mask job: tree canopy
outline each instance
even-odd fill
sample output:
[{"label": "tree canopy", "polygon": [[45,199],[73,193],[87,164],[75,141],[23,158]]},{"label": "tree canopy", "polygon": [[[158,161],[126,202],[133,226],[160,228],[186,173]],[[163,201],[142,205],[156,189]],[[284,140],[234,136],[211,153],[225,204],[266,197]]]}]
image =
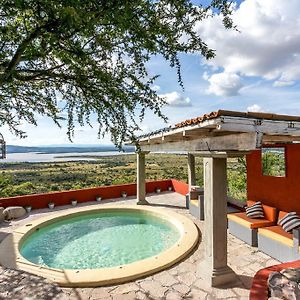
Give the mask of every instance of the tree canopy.
[{"label": "tree canopy", "polygon": [[69,139],[73,138],[75,125],[91,124],[91,116],[96,115],[99,126],[99,134],[110,133],[113,141],[117,146],[121,146],[124,139],[134,139],[134,133],[138,128],[138,118],[142,119],[147,108],[160,117],[165,118],[161,111],[161,107],[165,103],[152,88],[157,75],[150,77],[147,63],[154,55],[161,55],[176,70],[179,84],[183,86],[181,75],[179,54],[199,52],[208,60],[216,54],[206,44],[195,30],[196,23],[214,14],[222,14],[225,27],[232,28],[230,2],[222,0],[213,0],[208,6],[197,5],[188,0],[136,0],[132,1],[122,0],[1,0],[0,10],[0,125],[8,125],[11,131],[21,137],[26,134],[19,129],[19,123],[25,121],[35,125],[37,114],[51,117],[58,126],[66,115]]}]

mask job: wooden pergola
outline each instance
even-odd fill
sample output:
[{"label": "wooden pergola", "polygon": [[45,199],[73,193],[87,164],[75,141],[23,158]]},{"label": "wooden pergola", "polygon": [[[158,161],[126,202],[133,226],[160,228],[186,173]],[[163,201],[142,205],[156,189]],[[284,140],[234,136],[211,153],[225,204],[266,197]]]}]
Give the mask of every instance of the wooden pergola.
[{"label": "wooden pergola", "polygon": [[137,196],[138,204],[147,204],[145,185],[145,155],[150,152],[161,152],[180,151],[188,154],[188,163],[189,185],[195,185],[195,155],[203,156],[204,172],[204,211],[205,217],[204,238],[205,256],[203,264],[199,267],[212,286],[222,285],[234,281],[236,277],[234,273],[227,263],[227,157],[234,157],[243,156],[253,150],[259,149],[265,144],[292,143],[300,141],[300,117],[265,113],[240,112],[220,110],[196,118],[187,120],[170,127],[147,134],[139,137],[139,150],[137,154]]}]

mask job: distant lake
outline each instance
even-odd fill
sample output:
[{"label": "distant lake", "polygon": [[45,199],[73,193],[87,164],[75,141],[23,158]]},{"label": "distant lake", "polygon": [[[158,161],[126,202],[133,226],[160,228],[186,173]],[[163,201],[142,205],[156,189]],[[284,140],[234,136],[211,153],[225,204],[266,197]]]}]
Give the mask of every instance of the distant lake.
[{"label": "distant lake", "polygon": [[133,154],[133,152],[129,152],[107,151],[101,152],[87,152],[77,153],[79,152],[73,153],[47,153],[47,154],[35,152],[17,153],[8,153],[6,159],[0,160],[0,163],[13,162],[55,162],[78,161],[93,161],[98,159],[94,156],[108,156],[129,154]]}]

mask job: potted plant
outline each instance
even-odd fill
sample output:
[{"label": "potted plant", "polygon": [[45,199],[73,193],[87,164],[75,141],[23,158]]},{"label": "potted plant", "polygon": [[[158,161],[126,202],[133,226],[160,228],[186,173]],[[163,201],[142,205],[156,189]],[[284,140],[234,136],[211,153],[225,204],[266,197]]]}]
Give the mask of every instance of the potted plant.
[{"label": "potted plant", "polygon": [[32,209],[32,207],[30,206],[25,206],[25,211],[26,209],[27,213],[30,213]]},{"label": "potted plant", "polygon": [[155,189],[156,193],[160,193],[161,191],[162,190],[158,187]]},{"label": "potted plant", "polygon": [[72,206],[76,206],[77,204],[77,200],[73,199],[72,201],[71,199],[71,204]]},{"label": "potted plant", "polygon": [[168,189],[168,191],[172,191],[173,190],[172,186],[169,186]]},{"label": "potted plant", "polygon": [[49,202],[48,205],[49,208],[52,209],[56,206],[55,205],[53,202]]},{"label": "potted plant", "polygon": [[96,196],[96,201],[99,202],[102,200],[101,196]]},{"label": "potted plant", "polygon": [[124,199],[125,198],[127,197],[127,192],[123,191],[122,190],[121,195]]}]

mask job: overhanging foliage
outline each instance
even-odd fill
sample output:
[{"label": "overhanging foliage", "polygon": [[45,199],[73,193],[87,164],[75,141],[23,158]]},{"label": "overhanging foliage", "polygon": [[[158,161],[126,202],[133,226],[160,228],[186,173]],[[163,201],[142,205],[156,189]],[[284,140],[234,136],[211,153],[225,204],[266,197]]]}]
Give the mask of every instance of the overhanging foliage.
[{"label": "overhanging foliage", "polygon": [[136,117],[143,118],[145,109],[151,109],[158,117],[165,118],[160,109],[166,103],[151,88],[157,76],[150,77],[146,65],[153,55],[161,55],[176,69],[179,83],[183,86],[180,69],[179,53],[199,52],[207,59],[214,57],[214,51],[207,47],[195,30],[194,25],[214,12],[223,14],[225,27],[232,27],[230,16],[230,2],[215,0],[207,7],[193,5],[191,1],[177,0],[173,1],[165,0],[154,1],[150,0],[125,1],[121,0],[110,1],[102,0],[62,0],[58,1],[46,0],[37,1],[25,0],[2,0],[0,10],[0,124],[7,124],[12,132],[21,137],[25,135],[18,127],[22,120],[36,125],[36,114],[51,117],[59,126],[63,115],[67,115],[69,139],[74,135],[74,126],[78,123],[82,125],[91,123],[90,118],[95,113],[100,126],[99,134],[109,132],[115,145],[121,146],[124,139],[134,139],[134,133],[138,128]]}]

